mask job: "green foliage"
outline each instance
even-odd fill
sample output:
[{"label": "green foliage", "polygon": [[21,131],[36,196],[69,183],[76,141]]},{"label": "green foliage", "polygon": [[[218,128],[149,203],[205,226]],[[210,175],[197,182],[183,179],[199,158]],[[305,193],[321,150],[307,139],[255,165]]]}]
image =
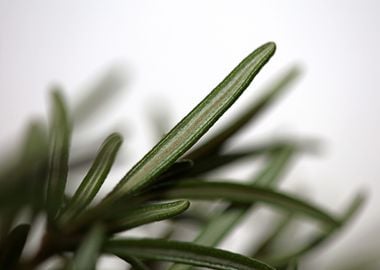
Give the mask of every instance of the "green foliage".
[{"label": "green foliage", "polygon": [[246,270],[250,269],[267,270],[275,269],[262,262],[237,254],[230,252],[189,243],[174,241],[170,241],[158,239],[141,239],[137,240],[131,239],[110,240],[106,245],[106,249],[109,253],[114,254],[122,258],[125,253],[127,256],[131,255],[143,259],[149,259],[183,263],[197,266],[201,266],[215,269],[226,270]]},{"label": "green foliage", "polygon": [[[233,137],[265,111],[297,76],[298,72],[296,68],[291,69],[267,88],[262,95],[223,128],[198,145],[196,143],[236,101],[275,52],[275,44],[270,42],[261,46],[249,55],[208,95],[149,151],[119,182],[101,201],[94,200],[115,162],[116,155],[122,143],[121,135],[113,133],[105,139],[93,160],[92,164],[68,161],[71,137],[77,126],[92,114],[91,110],[103,99],[108,87],[114,85],[109,80],[97,88],[94,96],[71,114],[60,91],[54,90],[51,97],[52,107],[49,128],[37,121],[28,129],[24,145],[14,161],[0,169],[0,269],[36,269],[52,257],[58,258],[57,269],[96,269],[97,260],[104,255],[118,256],[135,269],[159,269],[184,270],[193,267],[202,267],[225,270],[258,269],[300,269],[303,258],[342,229],[359,210],[365,197],[358,195],[342,215],[333,213],[308,200],[279,189],[279,182],[296,157],[308,151],[310,145],[299,140],[280,139],[256,145],[248,145],[242,150],[225,150]],[[217,248],[220,242],[236,228],[242,220],[262,205],[282,211],[283,217],[249,255],[242,255]],[[287,225],[302,217],[305,222],[314,222],[320,229],[305,240],[302,246],[284,251],[273,248],[280,235],[285,234]],[[213,171],[238,162],[243,159],[253,161],[258,158],[266,160],[264,166],[256,175],[243,183],[210,177]],[[121,237],[117,234],[159,221],[166,221],[167,232],[144,238]],[[22,252],[32,231],[38,227],[37,217],[45,217],[47,225],[36,253],[32,256],[23,256]],[[67,185],[71,185],[73,181],[69,176],[69,170],[80,167],[90,168],[72,195],[67,194]],[[194,241],[184,237],[175,238],[186,223],[196,224]],[[208,203],[216,206],[211,214],[206,211]],[[196,212],[199,200],[203,201],[201,212]],[[72,121],[75,125],[72,131]]]},{"label": "green foliage", "polygon": [[117,134],[112,134],[106,139],[98,153],[94,161],[92,166],[72,198],[68,202],[66,207],[60,217],[60,222],[63,223],[68,222],[77,215],[90,204],[93,199],[99,190],[101,186],[105,180],[108,174],[115,159],[116,154],[122,142],[121,136]]},{"label": "green foliage", "polygon": [[82,242],[79,246],[78,250],[76,250],[75,255],[71,262],[70,262],[68,266],[68,270],[92,269],[95,269],[97,260],[102,248],[105,237],[105,232],[103,228],[99,225],[95,225],[84,238]]},{"label": "green foliage", "polygon": [[52,94],[52,115],[49,138],[49,164],[48,169],[46,209],[47,209],[48,217],[52,224],[54,220],[55,220],[63,204],[63,203],[68,171],[68,165],[70,141],[70,126],[65,103],[61,94],[57,89]]}]

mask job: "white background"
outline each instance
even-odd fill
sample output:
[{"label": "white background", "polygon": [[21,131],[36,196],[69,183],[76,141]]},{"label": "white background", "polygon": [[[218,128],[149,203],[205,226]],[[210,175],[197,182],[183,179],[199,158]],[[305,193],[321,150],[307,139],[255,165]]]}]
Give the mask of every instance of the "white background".
[{"label": "white background", "polygon": [[255,90],[277,73],[293,63],[303,67],[303,75],[293,88],[258,125],[243,136],[242,140],[253,141],[257,138],[285,134],[320,138],[324,142],[323,155],[317,158],[306,158],[296,165],[289,180],[294,186],[306,187],[312,194],[312,200],[338,211],[358,189],[365,189],[370,196],[365,211],[345,235],[317,257],[328,261],[333,251],[343,255],[354,246],[361,247],[360,240],[366,239],[364,245],[380,245],[376,237],[368,238],[380,221],[377,216],[380,191],[379,179],[380,171],[378,153],[380,149],[379,106],[380,99],[378,74],[380,69],[379,6],[377,1],[163,1],[0,1],[0,143],[6,144],[19,134],[32,115],[46,115],[46,98],[49,85],[57,82],[64,87],[68,99],[74,102],[86,85],[108,68],[117,65],[127,74],[126,94],[119,97],[117,112],[101,125],[112,126],[124,120],[128,136],[124,149],[133,162],[150,147],[145,143],[151,138],[145,134],[146,124],[138,124],[147,119],[146,105],[159,108],[162,100],[163,110],[172,112],[170,120],[173,125],[195,105],[245,56],[264,42],[276,41],[278,52],[235,106],[241,106],[256,94]]}]

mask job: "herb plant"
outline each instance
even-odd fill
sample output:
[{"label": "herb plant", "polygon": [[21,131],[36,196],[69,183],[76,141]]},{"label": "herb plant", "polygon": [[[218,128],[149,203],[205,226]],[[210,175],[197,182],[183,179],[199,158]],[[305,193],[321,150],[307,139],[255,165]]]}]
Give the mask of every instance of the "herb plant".
[{"label": "herb plant", "polygon": [[[298,262],[312,250],[336,234],[359,209],[363,201],[361,193],[355,197],[345,211],[336,215],[308,201],[281,191],[277,188],[282,175],[296,155],[308,150],[307,144],[294,140],[278,140],[237,151],[226,151],[227,142],[265,110],[297,75],[297,69],[292,69],[283,77],[275,82],[263,95],[225,127],[200,144],[194,145],[229,108],[239,97],[275,52],[275,44],[270,42],[261,46],[249,55],[208,95],[149,151],[120,181],[110,193],[97,203],[92,202],[111,169],[122,141],[120,134],[112,133],[102,144],[86,175],[72,196],[65,193],[69,169],[76,165],[69,162],[72,121],[61,92],[55,88],[51,96],[51,116],[48,129],[43,123],[35,122],[29,127],[22,151],[15,160],[4,165],[1,171],[0,194],[1,227],[0,232],[0,269],[37,269],[52,257],[57,258],[58,262],[55,269],[95,269],[98,258],[105,254],[117,256],[136,270],[155,269],[186,270],[192,267],[202,267],[225,270],[262,269],[297,269]],[[273,227],[252,250],[243,255],[216,248],[220,243],[258,204],[281,210],[283,218],[273,223]],[[259,156],[267,158],[264,167],[253,178],[243,183],[224,179],[217,180],[209,178],[212,171],[243,159]],[[318,225],[319,229],[297,246],[289,242],[287,248],[279,249],[277,243],[280,235],[286,234],[286,229],[292,222],[301,218]],[[150,238],[124,237],[117,234],[140,226],[163,220],[170,220],[167,233]],[[43,235],[34,255],[22,256],[24,247],[38,225],[37,219],[41,216],[46,218]],[[176,232],[184,223],[196,224],[196,237],[192,240],[173,240]],[[203,214],[188,206],[197,204],[198,200],[216,204],[212,214]]]}]

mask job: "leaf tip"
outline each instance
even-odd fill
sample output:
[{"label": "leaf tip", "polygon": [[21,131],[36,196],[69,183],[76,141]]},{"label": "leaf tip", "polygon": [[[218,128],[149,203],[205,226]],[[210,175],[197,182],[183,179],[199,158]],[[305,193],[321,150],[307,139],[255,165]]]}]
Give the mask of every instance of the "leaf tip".
[{"label": "leaf tip", "polygon": [[179,209],[180,208],[183,211],[187,210],[190,206],[190,204],[189,200],[181,200],[177,201],[177,205]]},{"label": "leaf tip", "polygon": [[121,134],[117,132],[115,132],[111,134],[108,138],[109,141],[113,141],[114,143],[118,145],[122,144],[123,140],[123,138]]},{"label": "leaf tip", "polygon": [[277,46],[275,42],[271,41],[269,42],[268,42],[263,45],[262,44],[262,49],[266,49],[264,50],[268,51],[269,54],[272,55],[274,54],[277,48]]}]

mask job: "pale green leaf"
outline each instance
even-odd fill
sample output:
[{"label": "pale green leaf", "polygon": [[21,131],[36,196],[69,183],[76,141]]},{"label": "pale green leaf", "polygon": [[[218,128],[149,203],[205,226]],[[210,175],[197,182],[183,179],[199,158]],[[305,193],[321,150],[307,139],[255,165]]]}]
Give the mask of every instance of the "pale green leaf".
[{"label": "pale green leaf", "polygon": [[274,244],[278,238],[285,230],[290,225],[292,220],[293,220],[293,214],[289,214],[285,216],[276,224],[275,224],[271,231],[270,231],[252,253],[251,257],[257,257],[259,258],[267,256],[268,252],[272,249]]},{"label": "pale green leaf", "polygon": [[99,80],[88,87],[88,89],[81,89],[80,93],[85,93],[76,103],[73,107],[73,117],[74,123],[77,128],[83,128],[89,120],[96,119],[100,112],[107,111],[104,109],[110,108],[120,95],[124,88],[126,81],[124,77],[123,70],[117,66],[113,66],[102,75]]},{"label": "pale green leaf", "polygon": [[282,265],[296,258],[300,257],[314,249],[324,243],[332,237],[338,232],[356,215],[363,204],[365,199],[364,195],[358,194],[352,201],[347,209],[344,213],[340,221],[340,226],[331,228],[325,232],[312,236],[306,243],[294,251],[289,254],[283,255],[277,257],[273,256],[271,257],[267,257],[264,259],[270,261],[276,265]]}]

